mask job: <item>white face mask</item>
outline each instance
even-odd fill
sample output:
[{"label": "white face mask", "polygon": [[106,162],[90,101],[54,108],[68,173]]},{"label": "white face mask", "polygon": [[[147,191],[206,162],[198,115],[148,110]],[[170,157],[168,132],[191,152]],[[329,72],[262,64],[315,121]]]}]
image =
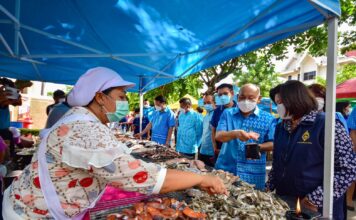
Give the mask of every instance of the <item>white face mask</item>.
[{"label": "white face mask", "polygon": [[251,112],[252,111],[256,108],[257,102],[248,100],[238,101],[238,106],[241,111],[245,113]]},{"label": "white face mask", "polygon": [[181,114],[184,114],[186,112],[185,109],[181,108],[179,110]]},{"label": "white face mask", "polygon": [[149,108],[151,106],[149,105],[144,105],[144,108]]},{"label": "white face mask", "polygon": [[325,103],[324,99],[319,97],[316,98],[318,105],[318,111],[319,111],[323,110]]},{"label": "white face mask", "polygon": [[155,109],[158,111],[161,111],[162,109],[162,107],[155,105]]},{"label": "white face mask", "polygon": [[285,104],[278,104],[277,107],[277,112],[280,118],[283,119],[291,119],[292,117],[293,116],[287,115],[286,114],[286,109],[284,105]]}]

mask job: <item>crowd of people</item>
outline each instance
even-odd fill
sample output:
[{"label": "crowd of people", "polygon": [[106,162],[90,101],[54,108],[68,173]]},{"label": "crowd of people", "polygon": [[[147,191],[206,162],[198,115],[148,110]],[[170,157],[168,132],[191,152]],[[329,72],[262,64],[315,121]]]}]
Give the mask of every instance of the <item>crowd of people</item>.
[{"label": "crowd of people", "polygon": [[[191,100],[183,97],[180,101],[180,107],[174,123],[174,113],[155,100],[156,115],[145,128],[143,132],[135,135],[140,137],[150,131],[152,127],[159,127],[158,131],[152,129],[152,137],[160,134],[161,140],[151,139],[169,147],[173,127],[177,133],[175,144],[176,151],[189,157],[193,157],[195,155],[207,165],[238,175],[242,180],[255,185],[256,189],[274,191],[282,197],[301,197],[303,206],[315,211],[322,212],[323,198],[323,185],[324,147],[326,88],[318,84],[307,86],[300,82],[291,80],[277,86],[270,91],[270,98],[277,106],[278,117],[258,108],[258,104],[261,100],[260,89],[257,85],[251,84],[242,85],[238,95],[234,93],[232,84],[223,84],[217,87],[215,94],[206,94],[202,97],[206,113],[204,117],[197,109],[193,111]],[[349,102],[338,102],[336,108],[337,109],[335,126],[334,185],[334,219],[346,219],[346,210],[354,210],[352,198],[354,193],[356,174],[356,146],[352,143],[356,143],[356,109],[351,114],[351,106]],[[273,156],[272,163],[272,169],[268,174],[268,180],[266,180],[266,152],[271,152]],[[257,145],[258,157],[253,159],[247,157],[249,144]],[[161,112],[169,112],[170,117],[161,116]],[[237,95],[237,103],[233,100]]]},{"label": "crowd of people", "polygon": [[[182,98],[179,102],[180,108],[177,112],[169,108],[166,97],[160,95],[154,98],[152,107],[148,99],[144,101],[143,116],[138,108],[130,113],[125,91],[134,85],[121,78],[119,74],[108,68],[98,67],[89,70],[81,77],[68,95],[58,91],[54,93],[55,104],[48,108],[49,118],[45,130],[41,133],[42,139],[38,152],[23,173],[4,193],[3,215],[14,219],[52,217],[58,218],[82,216],[87,208],[94,205],[106,185],[110,184],[126,190],[147,193],[162,193],[184,189],[196,186],[213,194],[222,194],[227,192],[221,179],[216,177],[172,170],[153,164],[134,159],[125,145],[116,139],[107,124],[115,123],[125,131],[131,130],[136,138],[148,139],[158,143],[165,147],[173,147],[178,152],[189,158],[197,158],[209,166],[235,174],[245,181],[254,185],[258,190],[273,191],[283,198],[301,198],[302,205],[310,210],[322,212],[323,204],[323,181],[325,124],[325,97],[326,91],[323,86],[315,84],[308,87],[301,82],[291,80],[277,86],[270,91],[270,98],[277,106],[278,118],[258,107],[262,97],[259,85],[247,84],[241,86],[239,93],[235,95],[232,84],[222,84],[217,87],[215,94],[203,94],[203,107],[194,110],[190,98]],[[356,109],[351,113],[350,103],[343,102],[336,105],[334,171],[334,219],[346,219],[346,208],[353,210],[352,198],[356,177],[356,125]],[[273,155],[272,166],[267,179],[266,166],[268,151]],[[41,187],[42,183],[46,183],[46,187]],[[254,157],[248,156],[252,152]]]}]

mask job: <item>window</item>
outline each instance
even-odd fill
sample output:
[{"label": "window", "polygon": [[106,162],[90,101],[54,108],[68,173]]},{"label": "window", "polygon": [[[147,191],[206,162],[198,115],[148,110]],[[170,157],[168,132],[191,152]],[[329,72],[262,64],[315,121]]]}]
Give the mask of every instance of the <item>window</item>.
[{"label": "window", "polygon": [[312,80],[316,78],[316,71],[310,71],[312,72],[308,72],[304,73],[304,78],[303,76],[305,82],[307,80]]},{"label": "window", "polygon": [[292,78],[291,74],[289,77],[288,75],[288,80],[291,80]]}]

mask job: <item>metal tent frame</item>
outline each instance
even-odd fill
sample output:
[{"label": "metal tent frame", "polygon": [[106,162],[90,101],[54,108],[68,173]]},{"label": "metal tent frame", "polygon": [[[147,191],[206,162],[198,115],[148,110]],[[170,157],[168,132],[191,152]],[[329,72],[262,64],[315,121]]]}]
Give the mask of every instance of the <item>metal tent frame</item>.
[{"label": "metal tent frame", "polygon": [[[231,42],[231,40],[260,19],[267,12],[279,4],[281,0],[277,1],[268,7],[240,29],[230,35],[220,44],[208,49],[186,52],[185,54],[167,53],[115,53],[111,54],[64,38],[21,23],[20,14],[20,10],[21,4],[20,0],[16,0],[15,5],[15,15],[9,12],[4,6],[0,4],[0,11],[10,19],[0,19],[0,24],[14,24],[14,41],[13,50],[0,32],[0,41],[9,53],[4,56],[30,63],[40,79],[42,76],[37,66],[45,63],[35,60],[37,58],[108,58],[113,60],[131,65],[156,74],[148,83],[144,84],[143,79],[147,77],[142,74],[139,78],[140,114],[141,112],[140,124],[142,126],[143,104],[143,97],[147,87],[159,78],[165,78],[175,80],[184,77],[187,73],[204,60],[221,49],[231,47],[243,43],[266,37],[275,36],[285,33],[304,29],[308,27],[317,25],[319,22],[312,22],[304,25],[286,29],[271,33],[266,33],[242,40]],[[307,0],[327,19],[328,26],[327,84],[326,115],[325,138],[324,169],[324,189],[323,218],[332,219],[333,203],[333,187],[334,165],[335,114],[336,86],[337,33],[337,17],[331,16],[320,9],[319,5],[317,5],[311,0]],[[21,33],[21,29],[27,30],[84,50],[89,53],[71,54],[31,54],[28,48],[25,40]],[[186,54],[196,53],[199,52],[206,52],[208,53],[177,76],[173,76],[165,71],[179,58]],[[143,64],[126,59],[123,57],[137,57],[154,56],[163,56],[172,55],[176,57],[162,69],[160,70]],[[20,44],[24,49],[27,54],[19,54]],[[142,128],[140,125],[140,132]]]}]

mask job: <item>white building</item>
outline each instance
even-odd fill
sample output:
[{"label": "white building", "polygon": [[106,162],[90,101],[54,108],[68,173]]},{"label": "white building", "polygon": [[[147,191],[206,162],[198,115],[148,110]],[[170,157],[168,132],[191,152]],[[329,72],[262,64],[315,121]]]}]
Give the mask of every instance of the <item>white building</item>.
[{"label": "white building", "polygon": [[[295,54],[285,61],[285,65],[279,72],[281,78],[285,80],[298,80],[308,85],[315,83],[318,76],[326,79],[326,71],[327,61],[326,56],[318,57],[313,57],[308,53],[306,52],[302,54]],[[344,56],[339,56],[337,60],[337,68],[338,70],[344,65],[352,63],[356,64],[356,59],[355,52],[351,51]]]}]

